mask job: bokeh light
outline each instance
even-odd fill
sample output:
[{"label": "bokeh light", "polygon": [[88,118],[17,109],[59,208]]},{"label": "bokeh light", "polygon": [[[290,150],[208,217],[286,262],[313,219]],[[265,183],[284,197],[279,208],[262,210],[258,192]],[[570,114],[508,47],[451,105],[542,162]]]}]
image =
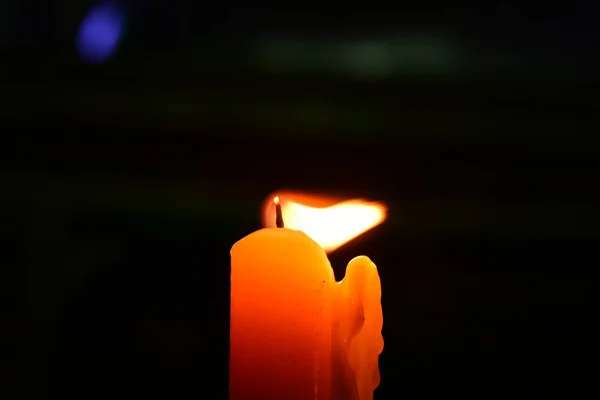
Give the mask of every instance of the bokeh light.
[{"label": "bokeh light", "polygon": [[76,45],[80,58],[85,62],[95,64],[102,64],[112,58],[122,38],[125,28],[126,18],[126,14],[123,8],[117,4],[113,3],[107,3],[93,6],[82,21],[76,40]]}]

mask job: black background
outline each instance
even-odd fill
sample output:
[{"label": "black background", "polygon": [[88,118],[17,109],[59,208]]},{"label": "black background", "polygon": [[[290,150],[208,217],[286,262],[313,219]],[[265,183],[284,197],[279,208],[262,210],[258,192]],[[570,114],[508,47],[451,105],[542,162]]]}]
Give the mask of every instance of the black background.
[{"label": "black background", "polygon": [[[260,227],[260,208],[266,196],[279,188],[382,201],[390,207],[387,221],[329,256],[339,279],[349,259],[366,253],[377,265],[382,279],[385,347],[379,363],[383,380],[375,398],[391,399],[428,393],[572,393],[592,390],[597,376],[597,348],[592,323],[595,217],[594,147],[585,139],[596,130],[597,106],[590,83],[594,76],[572,71],[590,71],[576,60],[593,58],[582,45],[579,53],[569,47],[569,72],[534,80],[529,73],[493,76],[489,71],[440,77],[408,76],[366,82],[330,75],[285,75],[258,71],[235,58],[235,29],[214,30],[208,23],[164,40],[143,52],[130,43],[129,54],[101,68],[80,65],[60,37],[69,30],[6,45],[3,84],[2,129],[7,145],[3,146],[3,226],[6,234],[2,286],[11,306],[3,316],[2,342],[6,344],[1,366],[7,386],[25,395],[91,398],[109,395],[227,398],[229,248],[239,239]],[[501,47],[507,36],[481,22],[480,15],[496,15],[483,13],[404,13],[402,19],[450,26],[481,43],[485,26],[489,42]],[[223,58],[197,70],[179,59],[146,69],[146,61],[186,38],[185,34],[220,50]],[[520,32],[533,43],[533,32],[552,33],[552,22],[567,17],[557,12],[536,25],[534,8],[522,12]],[[352,18],[323,20],[319,35],[338,25],[361,35],[361,13]],[[294,19],[303,32],[318,28],[294,13],[259,12],[273,24]],[[298,123],[300,115],[316,108],[325,110],[318,123]],[[176,104],[191,107],[191,116],[177,113],[153,115]],[[44,57],[22,51],[45,48]],[[355,114],[368,109],[364,117],[357,128]],[[540,38],[538,48],[558,49]],[[225,30],[227,42],[210,35]],[[368,25],[378,24],[375,12]]]}]

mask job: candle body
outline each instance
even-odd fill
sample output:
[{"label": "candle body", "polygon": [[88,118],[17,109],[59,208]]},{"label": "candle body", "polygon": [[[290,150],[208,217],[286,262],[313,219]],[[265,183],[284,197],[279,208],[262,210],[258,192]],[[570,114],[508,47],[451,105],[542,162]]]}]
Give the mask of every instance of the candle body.
[{"label": "candle body", "polygon": [[368,257],[359,256],[349,262],[344,280],[337,283],[324,249],[302,232],[283,228],[270,228],[255,232],[236,243],[231,250],[230,378],[229,387],[229,400],[373,400],[373,390],[379,385],[378,357],[383,348],[382,328],[381,285],[376,266]]},{"label": "candle body", "polygon": [[315,242],[302,232],[283,228],[258,230],[236,243],[231,250],[230,376],[229,392],[231,400],[331,400],[332,387],[332,323],[335,292],[337,288],[332,270],[324,250]]}]

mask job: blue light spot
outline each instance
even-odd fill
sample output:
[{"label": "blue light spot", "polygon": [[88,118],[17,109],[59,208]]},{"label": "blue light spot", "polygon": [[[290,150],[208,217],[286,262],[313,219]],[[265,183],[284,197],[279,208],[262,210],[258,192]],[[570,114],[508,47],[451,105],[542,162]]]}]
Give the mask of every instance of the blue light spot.
[{"label": "blue light spot", "polygon": [[125,13],[122,8],[117,5],[110,3],[95,6],[89,11],[82,21],[76,40],[76,46],[80,57],[83,61],[94,64],[102,64],[111,58],[114,54],[119,44],[124,31],[125,19]]}]

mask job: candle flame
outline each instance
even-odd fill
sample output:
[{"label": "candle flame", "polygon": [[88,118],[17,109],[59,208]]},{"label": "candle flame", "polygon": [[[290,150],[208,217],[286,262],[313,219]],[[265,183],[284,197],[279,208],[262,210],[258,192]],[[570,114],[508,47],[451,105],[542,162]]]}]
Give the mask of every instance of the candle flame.
[{"label": "candle flame", "polygon": [[323,247],[326,252],[331,252],[383,222],[386,217],[386,207],[380,202],[370,202],[359,199],[344,200],[340,201],[332,198],[289,192],[281,193],[265,203],[263,214],[263,226],[270,228],[276,227],[275,214],[275,205],[280,204],[286,228],[297,230],[301,230]]}]

